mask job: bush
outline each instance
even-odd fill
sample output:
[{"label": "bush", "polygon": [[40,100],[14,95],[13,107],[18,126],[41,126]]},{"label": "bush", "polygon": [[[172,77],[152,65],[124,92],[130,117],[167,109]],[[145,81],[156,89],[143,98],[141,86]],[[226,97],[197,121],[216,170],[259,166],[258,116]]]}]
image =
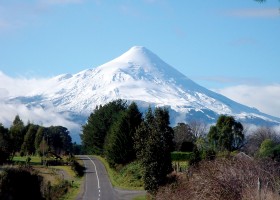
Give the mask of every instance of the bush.
[{"label": "bush", "polygon": [[189,161],[194,159],[195,157],[195,156],[194,152],[171,152],[171,157],[172,161]]},{"label": "bush", "polygon": [[[174,199],[178,200],[185,199],[194,200],[198,199],[203,200],[214,200],[218,199],[223,200],[259,199],[266,199],[271,200],[276,199],[280,199],[278,192],[280,191],[280,183],[279,176],[280,178],[279,164],[268,160],[264,161],[256,161],[246,156],[239,156],[224,158],[219,158],[215,160],[206,160],[202,161],[197,165],[190,168],[187,175],[179,177],[177,183],[161,188],[157,194],[156,199]],[[258,189],[259,179],[260,181],[260,191]]]},{"label": "bush", "polygon": [[85,167],[79,164],[81,163],[78,162],[74,159],[71,163],[71,167],[73,171],[74,171],[77,176],[82,177],[84,174]]},{"label": "bush", "polygon": [[70,182],[66,180],[64,180],[57,184],[52,186],[49,181],[43,188],[44,192],[44,195],[45,199],[50,200],[57,200],[61,199],[62,196],[66,194],[71,186]]},{"label": "bush", "polygon": [[40,186],[41,186],[43,179],[43,178],[36,173],[32,168],[28,167],[21,167],[19,168],[6,168],[0,175],[0,199],[11,199],[15,200],[26,199],[34,199],[38,200],[43,199]]}]

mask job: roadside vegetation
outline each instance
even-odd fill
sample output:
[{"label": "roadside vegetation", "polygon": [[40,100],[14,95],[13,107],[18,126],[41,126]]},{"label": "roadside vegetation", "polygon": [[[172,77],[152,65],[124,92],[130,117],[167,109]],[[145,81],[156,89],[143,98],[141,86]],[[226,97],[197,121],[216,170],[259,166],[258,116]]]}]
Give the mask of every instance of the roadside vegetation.
[{"label": "roadside vegetation", "polygon": [[79,146],[72,142],[67,128],[60,126],[45,127],[30,123],[25,125],[18,115],[16,116],[11,127],[9,129],[0,124],[0,195],[0,199],[36,199],[41,200],[75,199],[80,191],[80,186],[83,180],[83,173],[84,169],[82,165],[77,161],[73,155],[74,151],[79,150]]},{"label": "roadside vegetation", "polygon": [[250,131],[231,116],[221,115],[213,126],[209,127],[206,123],[198,121],[179,123],[172,129],[169,124],[169,114],[166,108],[149,108],[144,115],[140,113],[135,102],[129,105],[121,99],[96,108],[83,127],[82,142],[82,148],[88,154],[95,154],[105,165],[114,186],[127,189],[144,188],[148,195],[135,198],[144,199],[219,199],[279,199],[280,183],[280,147],[280,134],[272,128],[262,127]]}]

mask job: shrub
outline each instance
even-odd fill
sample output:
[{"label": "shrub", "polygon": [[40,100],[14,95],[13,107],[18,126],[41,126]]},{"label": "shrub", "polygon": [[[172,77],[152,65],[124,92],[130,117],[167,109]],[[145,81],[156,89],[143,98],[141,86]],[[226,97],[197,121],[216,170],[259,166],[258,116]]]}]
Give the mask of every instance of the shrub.
[{"label": "shrub", "polygon": [[206,160],[202,161],[197,165],[191,167],[187,175],[178,178],[177,184],[173,184],[166,187],[161,188],[158,193],[156,199],[174,199],[179,200],[183,199],[196,200],[196,199],[203,200],[212,200],[216,199],[225,200],[254,199],[266,199],[271,200],[276,199],[280,199],[278,192],[280,191],[280,185],[279,176],[280,178],[279,164],[268,160],[264,161],[256,161],[246,156],[241,155],[241,156],[222,158],[218,158],[215,160]]},{"label": "shrub", "polygon": [[28,167],[21,167],[19,168],[6,168],[0,175],[0,199],[11,199],[15,200],[24,199],[34,199],[38,200],[43,199],[40,186],[41,186],[43,180],[42,177],[37,174],[32,168]]},{"label": "shrub", "polygon": [[78,162],[74,159],[71,163],[71,167],[73,171],[74,171],[77,176],[82,177],[84,174],[85,167],[83,166]]}]

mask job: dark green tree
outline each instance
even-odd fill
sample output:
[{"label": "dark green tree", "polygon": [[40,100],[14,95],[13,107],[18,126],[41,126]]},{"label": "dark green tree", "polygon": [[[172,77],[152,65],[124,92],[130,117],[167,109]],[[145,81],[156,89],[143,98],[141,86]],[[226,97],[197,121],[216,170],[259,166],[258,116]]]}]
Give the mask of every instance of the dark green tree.
[{"label": "dark green tree", "polygon": [[243,146],[244,142],[244,140],[243,127],[241,123],[236,121],[235,120],[232,116],[221,115],[218,119],[216,124],[215,126],[211,126],[208,135],[207,135],[209,143],[211,144],[215,151],[216,150],[221,151],[225,150],[232,151],[239,149]]},{"label": "dark green tree", "polygon": [[21,147],[21,152],[26,155],[33,155],[35,152],[35,140],[36,134],[38,130],[39,126],[37,125],[31,124],[27,127],[29,127],[27,131],[27,132],[24,137],[24,141]]},{"label": "dark green tree", "polygon": [[136,158],[136,154],[134,148],[134,142],[133,140],[136,129],[140,124],[142,120],[142,115],[139,111],[137,105],[133,102],[126,111],[123,111],[118,119],[112,126],[107,136],[105,148],[105,155],[109,163],[112,167],[118,164],[124,164],[128,163],[132,161]]},{"label": "dark green tree", "polygon": [[72,140],[69,134],[70,134],[67,128],[66,128],[62,126],[52,126],[48,128],[47,128],[45,132],[45,136],[44,136],[48,146],[49,146],[49,150],[57,154],[67,154],[71,152],[72,150]]},{"label": "dark green tree", "polygon": [[194,145],[194,143],[196,139],[191,128],[188,124],[182,123],[178,123],[176,127],[174,127],[174,140],[175,150],[178,151],[193,151]]},{"label": "dark green tree", "polygon": [[41,126],[40,126],[37,131],[36,134],[34,144],[36,151],[37,154],[41,155],[40,150],[40,145],[43,139],[44,135],[45,128]]},{"label": "dark green tree", "polygon": [[25,127],[23,122],[17,114],[13,122],[11,127],[10,128],[10,133],[13,144],[13,154],[20,151],[21,149],[21,145],[23,144],[25,132]]},{"label": "dark green tree", "polygon": [[105,139],[112,125],[118,118],[121,112],[125,110],[127,107],[126,102],[122,100],[116,100],[102,106],[97,107],[94,112],[89,117],[86,124],[83,127],[83,133],[80,135],[84,151],[88,154],[103,154],[104,148]]},{"label": "dark green tree", "polygon": [[10,156],[12,150],[10,137],[9,136],[9,130],[6,128],[0,123],[0,164],[2,164],[8,160]]},{"label": "dark green tree", "polygon": [[144,120],[141,124],[137,130],[135,134],[135,147],[137,154],[137,156],[141,163],[144,172],[143,177],[145,190],[151,193],[155,193],[159,187],[165,183],[168,172],[169,174],[172,170],[171,159],[171,152],[173,149],[173,140],[174,134],[173,130],[169,125],[169,114],[167,109],[160,108],[156,108],[153,114],[151,107],[149,108]]}]

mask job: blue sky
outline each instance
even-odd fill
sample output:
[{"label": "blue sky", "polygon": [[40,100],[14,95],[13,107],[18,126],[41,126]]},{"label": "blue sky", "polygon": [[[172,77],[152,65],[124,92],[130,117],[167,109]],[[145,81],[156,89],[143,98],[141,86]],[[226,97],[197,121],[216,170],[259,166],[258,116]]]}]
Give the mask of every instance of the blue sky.
[{"label": "blue sky", "polygon": [[15,78],[23,77],[28,78],[37,78],[50,77],[64,73],[75,73],[88,68],[93,68],[106,62],[120,55],[132,46],[137,45],[145,46],[171,65],[187,76],[203,86],[221,93],[239,102],[256,107],[260,110],[276,116],[280,116],[280,104],[277,99],[280,93],[280,54],[280,0],[269,0],[265,3],[259,3],[252,0],[204,0],[198,1],[168,0],[120,0],[116,1],[108,0],[0,0],[0,71],[8,76]]}]

